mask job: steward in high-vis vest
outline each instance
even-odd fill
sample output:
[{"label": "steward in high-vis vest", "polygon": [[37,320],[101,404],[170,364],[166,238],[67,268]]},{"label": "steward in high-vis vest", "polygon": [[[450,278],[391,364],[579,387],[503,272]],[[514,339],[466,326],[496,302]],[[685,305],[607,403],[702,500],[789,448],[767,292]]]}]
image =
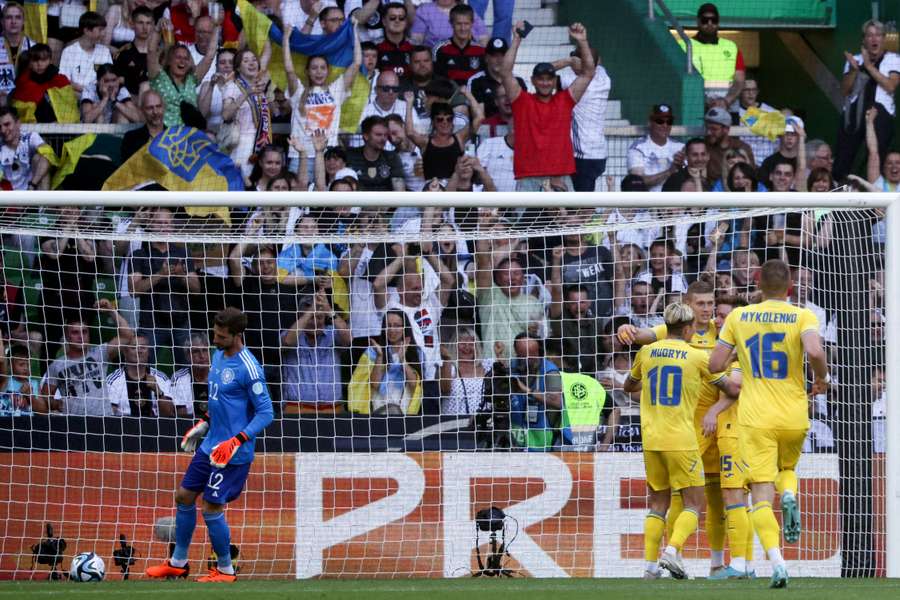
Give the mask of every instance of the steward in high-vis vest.
[{"label": "steward in high-vis vest", "polygon": [[[691,40],[692,60],[693,66],[703,78],[708,95],[725,96],[726,106],[731,105],[737,98],[743,86],[745,78],[745,68],[743,56],[736,44],[732,41],[718,37],[719,25],[719,15],[717,7],[710,2],[701,6],[697,13],[698,25],[698,32]],[[684,51],[685,43],[679,38],[678,44]]]},{"label": "steward in high-vis vest", "polygon": [[606,400],[606,391],[600,382],[588,375],[560,372],[563,391],[563,407],[561,413],[561,445],[567,450],[575,450],[594,451],[596,442],[598,430],[601,424],[602,415]]}]

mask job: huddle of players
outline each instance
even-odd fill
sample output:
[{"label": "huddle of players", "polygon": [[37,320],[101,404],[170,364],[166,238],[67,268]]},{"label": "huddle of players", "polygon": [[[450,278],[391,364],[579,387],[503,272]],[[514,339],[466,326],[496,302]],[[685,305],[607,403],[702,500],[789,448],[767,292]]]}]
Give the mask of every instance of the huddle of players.
[{"label": "huddle of players", "polygon": [[[773,511],[775,492],[780,494],[785,541],[798,542],[801,529],[796,468],[809,424],[804,353],[814,374],[813,393],[824,393],[830,380],[816,316],[809,310],[787,303],[791,279],[788,264],[773,259],[762,266],[759,283],[763,301],[749,306],[738,298],[715,304],[713,286],[703,281],[693,282],[686,293],[686,303],[673,303],[664,310],[665,324],[648,330],[624,324],[617,332],[621,342],[642,344],[625,385],[626,392],[641,391],[641,428],[651,508],[644,524],[646,579],[660,578],[662,566],[676,578],[687,577],[680,550],[698,526],[698,517],[706,503],[706,530],[711,550],[710,579],[750,578],[754,530],[774,568],[770,587],[787,587],[788,575],[780,549],[780,528]],[[724,565],[724,542],[727,534],[731,556],[730,565]],[[668,544],[660,557],[659,550],[664,531]]]}]

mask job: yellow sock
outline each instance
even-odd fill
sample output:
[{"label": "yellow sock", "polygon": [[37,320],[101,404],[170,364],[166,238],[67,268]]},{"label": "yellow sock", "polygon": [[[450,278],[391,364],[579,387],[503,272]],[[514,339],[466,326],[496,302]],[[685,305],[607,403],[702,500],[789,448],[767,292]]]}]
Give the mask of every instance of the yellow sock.
[{"label": "yellow sock", "polygon": [[698,514],[693,509],[684,509],[678,517],[674,525],[674,529],[673,534],[669,541],[669,545],[673,546],[678,552],[681,552],[685,542],[697,529],[699,520]]},{"label": "yellow sock", "polygon": [[748,563],[753,560],[754,554],[754,528],[751,519],[751,514],[752,510],[748,506],[746,509],[746,518],[747,524],[745,553],[745,557]]},{"label": "yellow sock", "polygon": [[775,487],[778,494],[780,495],[789,490],[796,498],[798,491],[798,479],[794,470],[786,469],[779,472],[775,480]]},{"label": "yellow sock", "polygon": [[747,554],[747,542],[748,536],[747,532],[750,531],[750,538],[752,541],[752,529],[745,504],[736,504],[725,507],[728,540],[732,558],[745,558]]},{"label": "yellow sock", "polygon": [[752,523],[766,552],[773,548],[778,549],[780,538],[780,528],[776,519],[770,502],[759,502],[754,505],[751,515]]},{"label": "yellow sock", "polygon": [[644,530],[645,560],[649,562],[654,562],[658,560],[659,556],[659,549],[661,541],[666,525],[665,521],[661,515],[651,512],[645,517]]},{"label": "yellow sock", "polygon": [[706,534],[711,551],[722,551],[724,548],[725,534],[725,509],[718,480],[708,481],[705,487],[705,492],[707,503],[705,523]]},{"label": "yellow sock", "polygon": [[671,540],[674,533],[674,529],[675,523],[678,517],[684,509],[683,499],[680,492],[673,492],[671,498],[670,506],[666,516],[666,536],[667,540]]}]

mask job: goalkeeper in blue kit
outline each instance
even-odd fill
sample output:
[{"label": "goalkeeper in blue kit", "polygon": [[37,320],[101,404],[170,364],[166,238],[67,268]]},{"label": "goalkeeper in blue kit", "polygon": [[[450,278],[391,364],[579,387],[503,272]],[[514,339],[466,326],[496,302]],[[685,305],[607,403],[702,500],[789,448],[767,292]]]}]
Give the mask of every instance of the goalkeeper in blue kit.
[{"label": "goalkeeper in blue kit", "polygon": [[213,357],[208,380],[208,414],[188,431],[181,442],[182,449],[191,452],[199,447],[185,473],[175,497],[177,507],[174,551],[171,558],[160,565],[149,567],[144,574],[153,578],[185,578],[189,575],[188,551],[196,524],[196,499],[202,492],[202,509],[209,536],[217,558],[217,564],[206,576],[198,578],[197,582],[234,582],[236,578],[230,555],[230,532],[224,517],[224,505],[240,496],[254,458],[254,440],[274,418],[272,403],[260,364],[244,345],[242,335],[248,320],[239,309],[228,307],[215,316],[213,342],[217,349]]}]

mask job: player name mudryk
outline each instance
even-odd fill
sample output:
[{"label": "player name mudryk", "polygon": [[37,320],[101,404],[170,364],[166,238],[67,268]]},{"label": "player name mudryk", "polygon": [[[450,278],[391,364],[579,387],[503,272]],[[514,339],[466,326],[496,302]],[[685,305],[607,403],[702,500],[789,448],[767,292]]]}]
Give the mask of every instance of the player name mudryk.
[{"label": "player name mudryk", "polygon": [[764,323],[783,323],[792,324],[797,322],[798,315],[794,313],[768,312],[756,312],[746,311],[741,314],[741,322]]},{"label": "player name mudryk", "polygon": [[656,348],[651,350],[650,354],[651,358],[672,358],[682,360],[687,360],[687,351],[667,348]]}]

